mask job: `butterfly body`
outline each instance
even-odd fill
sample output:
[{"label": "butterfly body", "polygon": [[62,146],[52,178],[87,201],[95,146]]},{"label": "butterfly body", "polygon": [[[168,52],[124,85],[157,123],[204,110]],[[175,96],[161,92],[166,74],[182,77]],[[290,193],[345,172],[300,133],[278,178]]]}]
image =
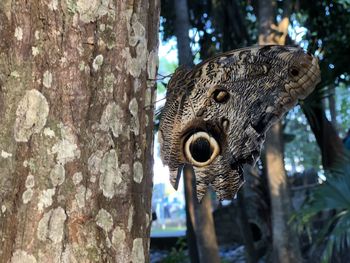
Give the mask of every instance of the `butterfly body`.
[{"label": "butterfly body", "polygon": [[254,165],[259,157],[261,146],[264,140],[267,129],[287,111],[295,105],[299,99],[304,99],[314,88],[320,79],[320,75],[317,60],[300,49],[295,47],[271,46],[249,48],[227,52],[205,61],[197,65],[192,69],[179,68],[174,74],[168,85],[165,106],[163,110],[159,129],[161,148],[161,157],[164,163],[169,166],[171,183],[176,187],[179,172],[184,164],[192,164],[195,173],[197,194],[199,201],[205,193],[209,184],[215,190],[219,199],[231,199],[236,193],[244,181],[242,168],[244,164]]}]

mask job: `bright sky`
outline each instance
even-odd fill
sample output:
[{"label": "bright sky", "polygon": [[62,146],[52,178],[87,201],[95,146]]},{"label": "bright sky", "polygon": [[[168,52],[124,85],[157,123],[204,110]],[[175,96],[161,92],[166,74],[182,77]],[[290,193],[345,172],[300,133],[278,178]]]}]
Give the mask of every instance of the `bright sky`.
[{"label": "bright sky", "polygon": [[169,174],[168,167],[163,165],[161,160],[160,157],[158,137],[158,132],[155,136],[154,151],[154,184],[164,183],[170,185],[169,180]]},{"label": "bright sky", "polygon": [[[167,188],[172,187],[169,182],[169,174],[168,167],[164,166],[160,158],[160,148],[158,140],[158,134],[159,133],[155,134],[154,153],[154,184],[163,183],[167,185]],[[174,37],[167,42],[160,41],[159,46],[159,58],[166,58],[168,61],[177,63],[177,52],[176,41]],[[166,103],[164,99],[159,102],[155,104],[157,109]],[[157,93],[157,101],[163,98],[166,94],[158,95]],[[160,40],[162,35],[159,35]]]},{"label": "bright sky", "polygon": [[177,62],[177,43],[175,38],[174,37],[170,39],[170,40],[166,42],[162,41],[161,34],[159,34],[160,43],[159,44],[159,50],[158,55],[159,53],[159,58],[165,57],[168,60],[172,62]]}]

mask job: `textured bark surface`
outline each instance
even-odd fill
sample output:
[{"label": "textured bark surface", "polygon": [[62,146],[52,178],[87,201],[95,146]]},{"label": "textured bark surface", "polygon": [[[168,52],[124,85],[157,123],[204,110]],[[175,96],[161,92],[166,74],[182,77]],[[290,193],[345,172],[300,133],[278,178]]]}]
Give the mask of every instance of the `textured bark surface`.
[{"label": "textured bark surface", "polygon": [[[265,144],[266,164],[266,168],[270,194],[272,211],[273,252],[272,257],[273,262],[288,263],[301,262],[302,260],[298,238],[291,228],[288,223],[292,208],[287,175],[284,166],[284,155],[282,133],[282,125],[280,121],[273,125],[267,133]],[[284,11],[282,19],[278,25],[273,24],[274,9],[276,4],[275,1],[259,0],[259,45],[274,44],[284,45],[288,34],[289,17],[291,9],[291,1],[284,1]]]},{"label": "textured bark surface", "polygon": [[157,0],[137,1],[99,0],[57,1],[18,1],[4,0],[0,5],[0,112],[0,262],[148,262],[151,198],[152,186],[153,112],[149,105],[153,102],[154,86],[157,64],[159,4]]}]

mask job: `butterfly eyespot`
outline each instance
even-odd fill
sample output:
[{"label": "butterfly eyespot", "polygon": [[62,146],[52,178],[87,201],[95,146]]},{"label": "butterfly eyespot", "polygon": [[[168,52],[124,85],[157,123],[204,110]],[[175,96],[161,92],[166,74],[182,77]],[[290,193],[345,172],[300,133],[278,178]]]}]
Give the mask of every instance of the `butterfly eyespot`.
[{"label": "butterfly eyespot", "polygon": [[219,103],[223,103],[227,102],[230,96],[228,92],[226,90],[220,89],[216,89],[212,94],[212,96],[215,101],[215,102]]},{"label": "butterfly eyespot", "polygon": [[218,155],[220,151],[219,145],[215,138],[211,136],[205,132],[197,132],[189,137],[185,143],[184,152],[185,152],[185,156],[188,161],[195,166],[199,167],[203,167],[210,164]]},{"label": "butterfly eyespot", "polygon": [[298,69],[294,67],[292,67],[289,72],[292,77],[297,77],[299,74],[300,73]]}]

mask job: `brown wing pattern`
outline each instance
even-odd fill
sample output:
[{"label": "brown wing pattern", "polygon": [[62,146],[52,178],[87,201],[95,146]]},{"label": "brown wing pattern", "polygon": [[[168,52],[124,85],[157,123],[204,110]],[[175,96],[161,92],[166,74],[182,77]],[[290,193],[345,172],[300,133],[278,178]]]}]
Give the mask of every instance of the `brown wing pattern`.
[{"label": "brown wing pattern", "polygon": [[162,114],[159,131],[159,137],[161,145],[161,157],[163,161],[169,168],[172,183],[175,187],[179,169],[184,164],[191,164],[195,172],[198,199],[201,200],[210,184],[215,190],[219,199],[229,199],[233,198],[244,181],[242,168],[244,164],[254,165],[259,157],[261,146],[264,140],[267,129],[287,111],[295,105],[299,99],[303,99],[310,94],[320,79],[320,74],[317,59],[307,54],[301,48],[281,46],[263,46],[236,50],[218,55],[197,65],[191,70],[183,68],[178,68],[169,83],[166,97],[166,101]]}]

